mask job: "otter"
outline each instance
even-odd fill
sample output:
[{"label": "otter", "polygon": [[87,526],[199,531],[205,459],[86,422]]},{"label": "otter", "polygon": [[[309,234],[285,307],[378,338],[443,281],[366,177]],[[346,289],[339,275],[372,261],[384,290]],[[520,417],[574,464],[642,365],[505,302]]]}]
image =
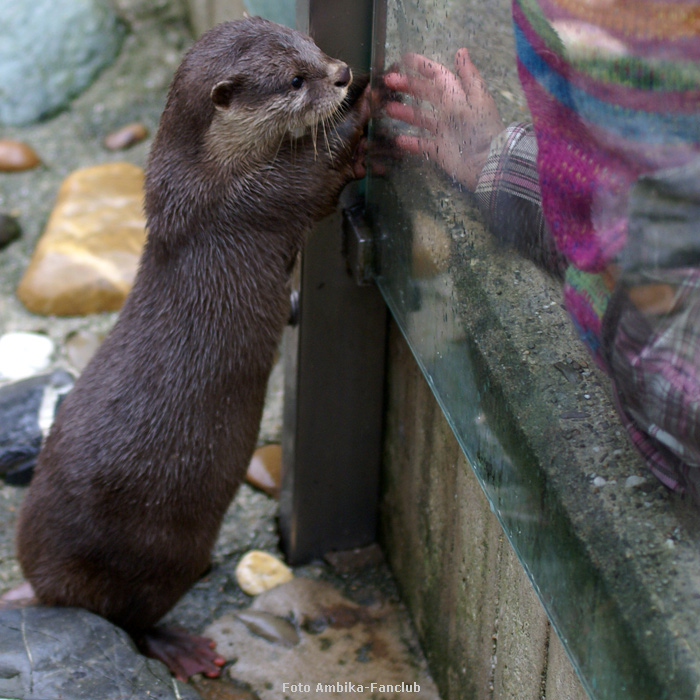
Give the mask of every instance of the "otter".
[{"label": "otter", "polygon": [[256,443],[268,379],[289,309],[288,278],[304,238],[315,221],[331,213],[345,184],[363,175],[364,129],[369,118],[368,91],[364,86],[350,90],[353,75],[346,63],[328,57],[304,34],[259,18],[247,18],[215,27],[194,43],[175,73],[147,164],[145,204],[148,234],[135,282],[114,327],[63,403],[42,450],[19,516],[17,546],[23,572],[40,604],[85,607],[127,630],[144,652],[165,662],[179,679],[200,672],[218,675],[222,662],[209,640],[155,625],[207,569],[223,516],[244,476]]}]

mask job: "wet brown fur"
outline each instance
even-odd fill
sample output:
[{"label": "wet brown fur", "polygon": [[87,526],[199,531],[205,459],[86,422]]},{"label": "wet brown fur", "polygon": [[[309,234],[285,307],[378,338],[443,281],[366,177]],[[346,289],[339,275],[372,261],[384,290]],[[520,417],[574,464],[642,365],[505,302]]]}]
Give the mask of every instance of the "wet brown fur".
[{"label": "wet brown fur", "polygon": [[[343,90],[333,86],[344,66],[322,54],[307,37],[255,18],[218,26],[198,41],[183,61],[174,78],[147,168],[146,203],[149,233],[136,281],[114,328],[61,407],[42,453],[20,515],[17,552],[24,572],[42,603],[87,607],[135,634],[154,625],[206,569],[222,517],[244,475],[256,441],[268,377],[288,309],[287,281],[290,267],[312,222],[331,212],[343,187],[355,174],[354,156],[367,116],[363,98],[348,107],[336,127],[326,129],[330,154],[324,137],[309,133],[296,140],[285,129],[285,101],[299,106],[300,91],[289,87],[293,76],[302,74],[308,103],[340,102]],[[249,137],[254,147],[241,152],[236,116],[248,115],[248,130],[256,128],[255,114],[276,114]]]}]

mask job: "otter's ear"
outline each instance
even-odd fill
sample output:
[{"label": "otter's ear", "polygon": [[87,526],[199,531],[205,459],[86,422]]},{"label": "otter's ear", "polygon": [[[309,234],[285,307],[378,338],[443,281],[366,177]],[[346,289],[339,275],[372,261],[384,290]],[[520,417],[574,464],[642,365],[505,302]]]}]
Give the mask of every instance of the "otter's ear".
[{"label": "otter's ear", "polygon": [[211,91],[210,96],[215,106],[219,109],[224,110],[229,108],[236,94],[242,86],[242,80],[237,77],[233,77],[226,80],[221,81],[214,86]]}]

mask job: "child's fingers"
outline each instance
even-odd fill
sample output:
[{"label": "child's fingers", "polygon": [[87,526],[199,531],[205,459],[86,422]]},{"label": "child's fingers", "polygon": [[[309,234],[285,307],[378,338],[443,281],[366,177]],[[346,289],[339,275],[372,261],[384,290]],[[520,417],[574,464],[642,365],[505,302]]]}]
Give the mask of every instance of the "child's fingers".
[{"label": "child's fingers", "polygon": [[415,106],[393,101],[387,103],[385,110],[389,117],[426,130],[433,134],[437,134],[439,130],[439,123],[438,119],[424,110]]},{"label": "child's fingers", "polygon": [[437,143],[432,139],[427,139],[405,135],[401,135],[395,138],[395,145],[402,151],[410,154],[422,156],[434,162],[438,162]]}]

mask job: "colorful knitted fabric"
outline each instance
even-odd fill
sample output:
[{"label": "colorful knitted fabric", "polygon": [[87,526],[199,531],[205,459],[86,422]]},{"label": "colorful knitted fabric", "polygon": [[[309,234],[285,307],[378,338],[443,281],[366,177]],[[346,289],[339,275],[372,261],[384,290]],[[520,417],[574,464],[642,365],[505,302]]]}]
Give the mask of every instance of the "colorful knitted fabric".
[{"label": "colorful knitted fabric", "polygon": [[[524,213],[536,207],[539,197],[544,215],[516,225],[526,240],[543,244],[546,259],[565,260],[564,299],[575,326],[600,366],[612,376],[618,410],[630,437],[655,475],[670,488],[689,492],[700,500],[700,247],[700,3],[689,0],[611,0],[603,3],[578,0],[513,0],[513,15],[519,75],[532,116],[536,145],[529,141],[531,129],[522,124],[509,127],[500,148],[491,153],[476,190],[477,200],[498,237],[508,237],[500,229],[514,221],[496,210],[520,197],[527,203],[514,208]],[[531,185],[537,171],[540,191]]]},{"label": "colorful knitted fabric", "polygon": [[607,369],[601,346],[601,330],[602,322],[610,297],[610,290],[602,274],[585,272],[573,266],[568,266],[565,276],[564,297],[565,305],[569,311],[579,336],[587,345],[599,367]]},{"label": "colorful knitted fabric", "polygon": [[530,108],[538,145],[538,164],[544,216],[560,251],[580,270],[600,272],[625,245],[627,193],[630,185],[640,174],[682,164],[699,151],[700,139],[700,5],[685,1],[629,2],[622,0],[595,4],[576,0],[514,0],[513,15],[519,76]]}]

